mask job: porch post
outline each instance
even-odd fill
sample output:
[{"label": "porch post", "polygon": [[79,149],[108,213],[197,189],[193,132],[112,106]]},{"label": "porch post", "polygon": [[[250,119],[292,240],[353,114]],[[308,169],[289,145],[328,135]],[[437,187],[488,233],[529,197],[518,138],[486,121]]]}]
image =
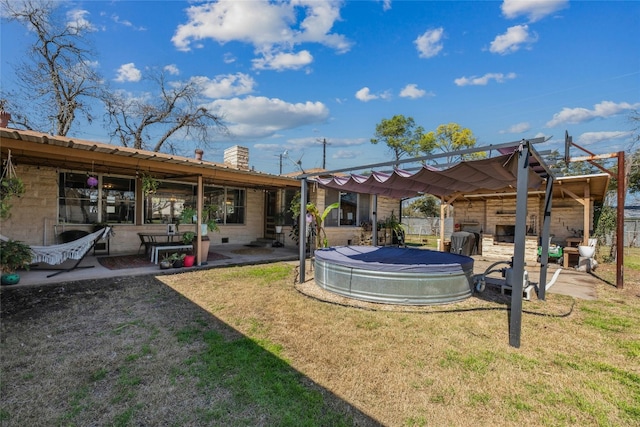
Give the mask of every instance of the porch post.
[{"label": "porch post", "polygon": [[548,268],[549,240],[549,235],[551,218],[552,198],[554,179],[550,174],[547,179],[545,197],[545,201],[543,215],[543,220],[540,244],[541,246],[541,251],[540,262],[541,262],[539,282],[538,298],[541,300],[545,300],[546,288],[546,280]]},{"label": "porch post", "polygon": [[378,240],[377,219],[377,207],[378,209],[377,202],[378,204],[377,194],[374,194],[373,196],[372,227],[372,246],[378,246]]},{"label": "porch post", "polygon": [[520,348],[523,289],[524,263],[525,250],[528,188],[529,154],[530,156],[528,143],[523,143],[520,147],[518,154],[517,185],[516,214],[513,264],[512,268],[513,278],[512,289],[510,314],[509,337],[509,342],[512,347]]},{"label": "porch post", "polygon": [[[202,265],[202,262],[206,261],[208,254],[202,254],[201,251],[202,233],[202,229],[201,225],[203,221],[202,215],[203,207],[203,195],[204,191],[203,184],[203,179],[202,175],[197,175],[197,213],[196,236],[196,242],[197,248],[195,248],[194,253],[196,253],[197,259],[197,265]],[[204,260],[202,259],[204,256]]]},{"label": "porch post", "polygon": [[306,279],[305,274],[306,264],[305,266],[306,254],[306,211],[307,189],[307,178],[301,179],[300,202],[299,230],[299,256],[300,264],[299,283],[304,283]]},{"label": "porch post", "polygon": [[440,241],[438,249],[440,251],[444,251],[444,245],[445,223],[445,209],[446,207],[444,198],[441,198],[440,211],[440,223],[439,227]]}]

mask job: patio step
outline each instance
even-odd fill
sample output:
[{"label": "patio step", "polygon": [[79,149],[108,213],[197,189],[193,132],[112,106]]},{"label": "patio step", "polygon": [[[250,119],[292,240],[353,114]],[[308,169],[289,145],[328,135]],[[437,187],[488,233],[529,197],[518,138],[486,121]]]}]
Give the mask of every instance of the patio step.
[{"label": "patio step", "polygon": [[275,240],[274,239],[264,238],[258,238],[258,239],[251,242],[250,241],[250,246],[261,247],[271,247],[273,244]]}]

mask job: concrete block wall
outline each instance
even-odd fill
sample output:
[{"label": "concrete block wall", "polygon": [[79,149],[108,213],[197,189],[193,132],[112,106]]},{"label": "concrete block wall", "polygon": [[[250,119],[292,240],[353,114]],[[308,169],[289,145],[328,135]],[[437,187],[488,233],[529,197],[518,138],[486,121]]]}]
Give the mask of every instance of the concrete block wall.
[{"label": "concrete block wall", "polygon": [[55,243],[55,233],[54,226],[57,222],[58,202],[58,175],[55,169],[38,168],[34,166],[16,165],[16,175],[24,181],[25,191],[23,196],[19,198],[13,197],[10,202],[12,206],[10,219],[0,220],[0,233],[9,238],[22,241],[31,245],[47,245]]}]

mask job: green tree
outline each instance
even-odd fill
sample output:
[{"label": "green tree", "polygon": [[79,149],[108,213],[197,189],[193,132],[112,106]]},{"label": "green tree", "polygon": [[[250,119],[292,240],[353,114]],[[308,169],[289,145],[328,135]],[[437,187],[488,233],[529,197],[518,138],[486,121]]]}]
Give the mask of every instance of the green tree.
[{"label": "green tree", "polygon": [[1,96],[5,101],[4,108],[12,113],[12,123],[18,127],[52,133],[62,136],[67,135],[78,115],[82,115],[89,123],[93,120],[89,100],[99,98],[103,85],[103,80],[95,69],[94,53],[90,45],[88,36],[94,29],[89,22],[83,19],[68,21],[58,11],[59,2],[49,1],[17,1],[3,0],[0,4],[3,19],[9,22],[16,22],[27,28],[29,37],[36,38],[28,51],[14,67],[18,88],[15,92],[3,92]]},{"label": "green tree", "polygon": [[428,152],[421,151],[425,155],[430,155],[432,150],[436,150],[451,154],[445,158],[446,163],[452,163],[461,161],[486,157],[486,153],[477,153],[462,155],[452,154],[457,151],[468,149],[474,147],[477,141],[471,130],[467,128],[463,128],[457,123],[440,124],[435,132],[429,132],[423,139],[430,142],[427,146],[431,150]]},{"label": "green tree", "polygon": [[403,216],[408,214],[411,216],[418,214],[424,217],[439,217],[439,199],[431,195],[425,195],[412,199],[403,210]]},{"label": "green tree", "polygon": [[[421,142],[424,143],[424,130],[421,126],[416,126],[414,119],[411,117],[406,117],[402,115],[396,115],[389,119],[382,119],[380,123],[376,125],[375,137],[370,140],[373,145],[383,141],[394,155],[395,160],[399,161],[403,156],[416,154],[421,146]],[[425,144],[424,150],[428,149]]]}]

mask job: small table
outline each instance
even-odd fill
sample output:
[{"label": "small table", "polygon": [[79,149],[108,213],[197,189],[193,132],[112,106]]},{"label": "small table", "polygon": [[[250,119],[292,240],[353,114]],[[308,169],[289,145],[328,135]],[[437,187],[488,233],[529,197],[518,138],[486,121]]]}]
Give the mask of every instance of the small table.
[{"label": "small table", "polygon": [[193,249],[193,245],[189,244],[187,245],[183,244],[179,245],[167,245],[151,246],[151,260],[154,264],[158,264],[159,253],[160,251],[179,250],[188,250]]},{"label": "small table", "polygon": [[572,247],[565,247],[563,250],[563,265],[565,268],[569,268],[572,264],[574,266],[578,264],[578,262],[571,263],[571,260],[573,257],[574,261],[577,257],[579,260],[579,253],[578,248]]}]

